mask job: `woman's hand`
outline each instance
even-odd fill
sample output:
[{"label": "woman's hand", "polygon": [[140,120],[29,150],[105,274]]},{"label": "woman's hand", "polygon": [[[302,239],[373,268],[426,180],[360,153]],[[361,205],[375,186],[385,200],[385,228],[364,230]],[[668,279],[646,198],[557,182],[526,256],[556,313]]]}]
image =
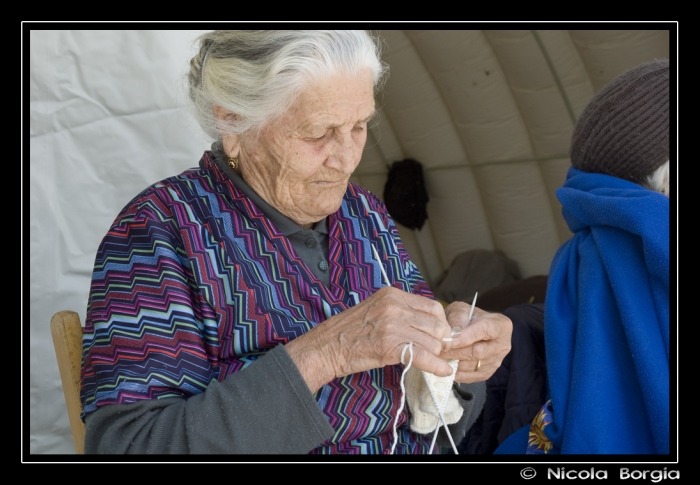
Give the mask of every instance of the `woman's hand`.
[{"label": "woman's hand", "polygon": [[449,342],[441,357],[450,360],[459,359],[459,363],[455,378],[455,382],[469,383],[487,380],[496,371],[511,348],[512,321],[504,315],[496,313],[488,313],[475,306],[471,321],[469,321],[469,314],[472,306],[463,302],[454,302],[448,306],[445,311],[450,326],[461,333],[453,336],[453,340]]},{"label": "woman's hand", "polygon": [[[357,305],[327,320],[305,334],[286,344],[286,348],[313,393],[334,378],[399,363],[404,345],[411,342],[413,346],[413,366],[439,376],[451,375],[452,370],[448,363],[439,356],[445,345],[443,341],[451,332],[444,310],[438,302],[393,288],[385,287]],[[406,355],[404,364],[408,362],[408,353]]]}]

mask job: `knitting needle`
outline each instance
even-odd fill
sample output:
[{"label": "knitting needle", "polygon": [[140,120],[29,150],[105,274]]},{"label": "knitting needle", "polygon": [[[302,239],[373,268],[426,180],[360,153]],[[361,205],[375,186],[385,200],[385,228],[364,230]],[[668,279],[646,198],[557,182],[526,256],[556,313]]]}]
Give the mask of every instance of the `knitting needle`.
[{"label": "knitting needle", "polygon": [[[468,322],[468,324],[471,320],[477,297],[478,293],[479,292],[476,292],[472,303],[469,315]],[[461,329],[459,330],[453,330],[451,336],[452,337],[447,337],[442,339],[443,341],[448,342],[452,341],[454,336],[461,334]]]},{"label": "knitting needle", "polygon": [[374,245],[375,244],[372,244],[372,248],[374,255],[375,258],[379,266],[386,286],[392,286],[388,279],[387,275],[384,269],[378,254]]},{"label": "knitting needle", "polygon": [[[455,454],[459,454],[450,432],[445,421],[443,413],[436,407],[438,411],[439,417],[445,429],[447,435],[451,444],[453,450]],[[431,455],[436,441],[437,435],[441,424],[437,424],[433,437],[430,448],[428,453]]]},{"label": "knitting needle", "polygon": [[479,292],[475,292],[475,294],[471,307],[468,320],[468,324],[470,323],[475,305],[478,293]]}]

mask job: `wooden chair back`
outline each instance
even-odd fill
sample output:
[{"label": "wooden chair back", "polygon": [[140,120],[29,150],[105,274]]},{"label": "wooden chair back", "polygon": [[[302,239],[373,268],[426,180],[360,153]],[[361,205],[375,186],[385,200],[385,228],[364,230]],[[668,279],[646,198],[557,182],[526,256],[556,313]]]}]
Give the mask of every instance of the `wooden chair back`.
[{"label": "wooden chair back", "polygon": [[78,313],[72,311],[59,311],[52,317],[50,326],[66,403],[76,452],[78,454],[84,454],[85,425],[80,418],[81,411],[80,390],[80,380],[82,353],[82,342],[83,330]]}]

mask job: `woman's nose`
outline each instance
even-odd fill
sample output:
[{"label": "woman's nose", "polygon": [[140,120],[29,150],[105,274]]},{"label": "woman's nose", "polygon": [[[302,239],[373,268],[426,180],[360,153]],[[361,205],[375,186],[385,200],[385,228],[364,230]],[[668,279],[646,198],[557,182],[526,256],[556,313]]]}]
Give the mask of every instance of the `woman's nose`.
[{"label": "woman's nose", "polygon": [[334,137],[334,142],[326,163],[335,168],[347,172],[354,170],[360,154],[360,150],[354,140],[351,132],[346,133],[337,133]]}]

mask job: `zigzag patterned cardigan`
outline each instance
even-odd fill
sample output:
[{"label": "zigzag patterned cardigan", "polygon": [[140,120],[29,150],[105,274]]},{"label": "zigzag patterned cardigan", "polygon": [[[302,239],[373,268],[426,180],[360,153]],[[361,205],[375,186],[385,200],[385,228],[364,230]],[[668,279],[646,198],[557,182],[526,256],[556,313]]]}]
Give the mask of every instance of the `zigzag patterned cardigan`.
[{"label": "zigzag patterned cardigan", "polygon": [[[212,380],[221,381],[254,362],[265,351],[288,342],[366,298],[383,286],[380,267],[373,257],[372,244],[377,248],[392,286],[432,298],[430,290],[402,246],[399,235],[383,204],[372,193],[350,183],[340,209],[328,218],[330,289],[323,285],[297,256],[290,243],[219,169],[210,152],[205,152],[198,166],[148,187],[122,210],[99,247],[93,272],[83,344],[83,369],[81,393],[84,415],[104,405],[170,397],[186,398],[205,391]],[[321,453],[353,452],[380,453],[388,451],[393,440],[392,427],[400,402],[400,366],[389,366],[332,380],[314,395],[336,434],[313,452]],[[407,410],[400,417],[398,453],[426,453],[431,439],[409,431]]]}]

